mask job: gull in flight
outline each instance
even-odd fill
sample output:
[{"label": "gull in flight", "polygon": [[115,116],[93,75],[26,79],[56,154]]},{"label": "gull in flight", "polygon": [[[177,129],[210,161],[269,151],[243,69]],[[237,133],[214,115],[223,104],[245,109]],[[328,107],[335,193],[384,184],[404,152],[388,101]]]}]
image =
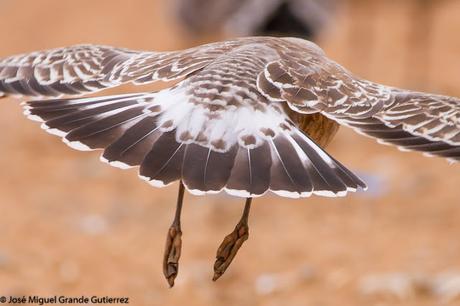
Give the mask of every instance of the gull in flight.
[{"label": "gull in flight", "polygon": [[[163,267],[165,276],[172,287],[178,272],[182,233],[180,220],[184,189],[197,196],[221,192],[246,199],[244,211],[233,232],[226,237],[218,249],[214,269],[214,281],[224,273],[249,234],[248,219],[252,199],[271,192],[283,197],[302,198],[314,195],[332,197],[344,196],[366,186],[364,182],[324,150],[342,124],[362,134],[375,138],[380,142],[393,145],[403,150],[417,151],[455,161],[460,160],[460,100],[455,98],[394,88],[360,79],[327,57],[318,46],[306,40],[295,38],[248,37],[203,45],[182,51],[160,52],[135,51],[107,46],[81,45],[14,56],[0,60],[0,96],[11,96],[29,99],[24,105],[24,111],[28,118],[40,122],[43,129],[62,138],[67,145],[80,151],[102,150],[101,161],[123,169],[139,166],[139,177],[156,187],[164,187],[176,181],[180,182],[175,218],[168,232]],[[143,84],[159,81],[175,81],[175,85],[159,91],[95,97],[79,96],[128,83]]]}]

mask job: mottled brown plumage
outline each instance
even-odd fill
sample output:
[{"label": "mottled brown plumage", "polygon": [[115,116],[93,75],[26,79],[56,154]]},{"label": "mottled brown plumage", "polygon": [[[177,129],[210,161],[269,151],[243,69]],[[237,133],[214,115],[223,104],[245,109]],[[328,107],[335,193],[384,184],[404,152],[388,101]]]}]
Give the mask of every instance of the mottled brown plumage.
[{"label": "mottled brown plumage", "polygon": [[313,114],[301,114],[290,109],[287,109],[287,113],[289,117],[300,130],[301,130],[317,143],[320,147],[325,148],[331,142],[338,131],[340,126],[337,122],[330,119],[319,113]]},{"label": "mottled brown plumage", "polygon": [[338,64],[328,59],[322,50],[311,42],[294,38],[249,37],[201,46],[181,51],[163,52],[140,52],[104,46],[76,46],[10,57],[0,61],[0,95],[50,96],[78,94],[102,90],[128,82],[142,84],[159,80],[183,80],[171,88],[157,93],[144,93],[110,97],[32,102],[26,106],[26,113],[33,119],[44,122],[43,127],[50,132],[64,137],[64,141],[74,148],[85,150],[104,149],[103,160],[115,166],[125,168],[139,165],[141,176],[155,186],[163,186],[181,179],[190,192],[200,194],[224,190],[233,195],[246,197],[262,195],[269,190],[283,196],[298,197],[329,194],[342,195],[364,185],[358,178],[320,149],[331,141],[341,123],[359,132],[408,150],[414,150],[455,160],[459,159],[460,131],[460,104],[457,98],[401,90],[359,79]]}]

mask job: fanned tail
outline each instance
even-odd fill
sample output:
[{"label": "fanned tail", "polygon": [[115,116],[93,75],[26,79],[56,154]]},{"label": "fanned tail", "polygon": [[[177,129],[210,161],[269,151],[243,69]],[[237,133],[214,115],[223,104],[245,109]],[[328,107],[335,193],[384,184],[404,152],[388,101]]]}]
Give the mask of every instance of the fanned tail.
[{"label": "fanned tail", "polygon": [[[367,187],[359,178],[330,156],[307,136],[287,121],[283,122],[288,125],[280,129],[278,124],[266,119],[270,114],[259,114],[269,124],[274,125],[263,134],[247,135],[245,139],[250,145],[239,142],[237,138],[242,136],[234,133],[224,140],[232,144],[226,149],[216,150],[217,143],[210,141],[211,135],[202,135],[204,130],[196,136],[191,136],[200,126],[190,113],[202,111],[193,107],[181,93],[167,92],[130,94],[94,98],[58,99],[43,101],[33,101],[25,104],[25,114],[31,119],[42,122],[42,127],[52,134],[58,135],[71,147],[80,150],[104,149],[101,160],[113,166],[121,168],[140,167],[139,174],[141,178],[158,187],[165,186],[181,179],[189,191],[195,194],[215,193],[223,191],[235,196],[248,197],[258,197],[270,191],[281,196],[294,198],[307,197],[313,194],[323,196],[344,196],[348,192]],[[225,131],[233,131],[232,121],[221,123]],[[207,138],[209,142],[200,142],[199,137]]]}]

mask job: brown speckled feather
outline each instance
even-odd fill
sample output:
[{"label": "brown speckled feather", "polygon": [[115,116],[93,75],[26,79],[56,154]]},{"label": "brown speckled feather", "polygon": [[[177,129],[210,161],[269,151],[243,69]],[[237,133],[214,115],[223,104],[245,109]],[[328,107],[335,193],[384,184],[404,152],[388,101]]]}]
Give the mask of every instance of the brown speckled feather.
[{"label": "brown speckled feather", "polygon": [[460,99],[402,90],[359,79],[336,63],[328,59],[320,48],[311,42],[293,38],[249,37],[172,52],[139,52],[100,46],[79,46],[10,57],[0,61],[0,95],[51,96],[64,94],[73,95],[115,86],[127,82],[138,84],[159,80],[181,79],[177,84],[161,91],[94,98],[61,99],[28,102],[24,112],[32,119],[42,122],[42,127],[51,133],[61,136],[68,145],[79,150],[103,149],[102,161],[121,168],[140,166],[140,176],[154,186],[163,186],[181,178],[190,192],[200,194],[224,191],[236,196],[248,197],[259,196],[270,191],[282,196],[297,198],[313,195],[342,196],[365,185],[359,178],[324,151],[340,124],[348,126],[361,133],[407,150],[414,150],[455,160],[460,158]]}]

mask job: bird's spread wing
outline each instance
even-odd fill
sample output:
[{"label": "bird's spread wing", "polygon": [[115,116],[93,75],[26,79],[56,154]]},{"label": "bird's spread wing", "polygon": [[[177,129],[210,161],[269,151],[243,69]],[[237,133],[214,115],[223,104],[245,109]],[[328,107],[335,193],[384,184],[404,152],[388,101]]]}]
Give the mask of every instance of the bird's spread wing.
[{"label": "bird's spread wing", "polygon": [[174,86],[155,93],[144,93],[92,98],[38,100],[25,104],[25,112],[29,118],[42,122],[42,127],[51,133],[63,137],[64,142],[75,149],[84,150],[103,149],[102,160],[120,168],[140,166],[140,176],[155,186],[164,186],[181,179],[189,191],[197,194],[218,192],[224,190],[233,195],[246,197],[259,196],[270,190],[280,195],[295,198],[316,194],[326,196],[340,196],[365,186],[363,182],[296,128],[280,105],[270,103],[257,89],[256,77],[270,59],[278,55],[265,42],[277,42],[271,38],[245,38],[238,40],[205,45],[183,51],[158,53],[154,52],[140,52],[97,46],[78,46],[11,57],[0,61],[0,94],[34,96],[76,95],[119,85],[126,82],[143,83],[161,80],[185,79]]},{"label": "bird's spread wing", "polygon": [[106,46],[80,45],[26,54],[0,59],[0,97],[4,95],[29,96],[37,97],[42,96],[56,97],[63,95],[77,95],[117,86],[127,82],[132,82],[140,84],[161,80],[168,81],[183,77],[201,68],[231,47],[231,42],[224,44],[212,44],[182,51],[166,52],[148,52],[134,51]]},{"label": "bird's spread wing", "polygon": [[452,160],[460,160],[460,100],[450,97],[407,91],[394,88],[374,83],[357,78],[336,63],[331,61],[321,54],[309,54],[298,51],[282,54],[278,60],[268,63],[258,78],[259,88],[264,95],[273,101],[286,101],[291,108],[298,112],[307,114],[320,112],[326,116],[342,124],[350,126],[359,132],[377,138],[382,142],[396,145],[402,149],[419,151],[448,158]]},{"label": "bird's spread wing", "polygon": [[107,47],[80,46],[7,58],[0,62],[0,95],[56,96],[62,94],[76,94],[114,86],[127,82],[144,83],[162,79],[169,80],[184,77],[176,86],[154,93],[143,93],[93,98],[63,99],[29,102],[24,111],[32,119],[40,121],[48,132],[61,136],[68,145],[81,150],[104,149],[102,160],[122,168],[140,166],[140,176],[156,186],[163,186],[181,178],[189,190],[198,194],[225,190],[230,194],[247,197],[261,195],[270,190],[282,196],[301,197],[313,194],[338,196],[365,186],[362,181],[317,145],[290,120],[282,105],[286,103],[292,110],[304,114],[319,113],[368,135],[408,150],[415,150],[456,160],[460,159],[459,99],[400,90],[358,79],[334,62],[330,61],[316,45],[301,39],[249,38],[206,45],[178,52],[137,52]]}]

